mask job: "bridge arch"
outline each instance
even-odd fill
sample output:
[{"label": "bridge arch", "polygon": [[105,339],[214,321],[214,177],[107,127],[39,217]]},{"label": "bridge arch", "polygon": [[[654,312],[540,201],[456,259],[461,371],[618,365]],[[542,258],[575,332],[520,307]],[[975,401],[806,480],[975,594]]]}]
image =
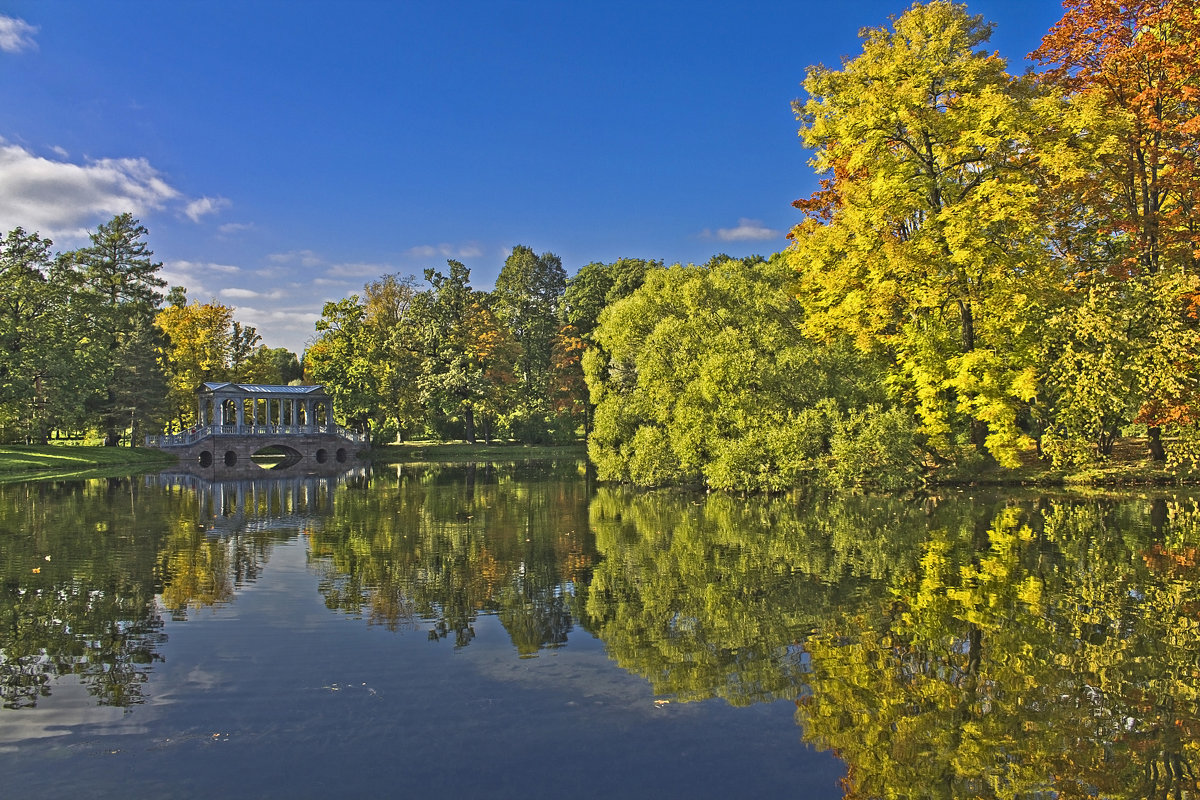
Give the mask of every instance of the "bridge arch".
[{"label": "bridge arch", "polygon": [[252,384],[206,383],[197,390],[198,424],[180,433],[146,437],[146,445],[178,453],[181,459],[205,469],[231,468],[251,462],[265,451],[281,454],[287,467],[312,461],[321,466],[331,461],[342,463],[366,445],[366,436],[345,430],[334,422],[332,399],[322,386],[276,386]]},{"label": "bridge arch", "polygon": [[260,448],[251,455],[251,459],[257,464],[265,469],[287,469],[297,464],[303,460],[303,453],[285,444],[275,443]]}]

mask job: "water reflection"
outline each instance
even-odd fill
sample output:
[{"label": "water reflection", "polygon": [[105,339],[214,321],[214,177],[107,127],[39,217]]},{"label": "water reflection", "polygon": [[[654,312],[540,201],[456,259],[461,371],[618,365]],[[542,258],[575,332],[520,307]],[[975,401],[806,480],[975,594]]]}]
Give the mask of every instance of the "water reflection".
[{"label": "water reflection", "polygon": [[[163,621],[155,600],[158,584],[155,557],[164,535],[159,516],[145,504],[158,505],[134,480],[110,479],[23,484],[0,487],[0,573],[4,577],[0,598],[0,694],[6,709],[33,707],[50,694],[53,680],[74,675],[100,704],[127,708],[141,702],[148,665],[161,658]],[[149,546],[129,546],[134,537],[145,540]]]},{"label": "water reflection", "polygon": [[474,623],[479,613],[497,614],[520,655],[534,655],[539,649],[563,645],[572,626],[572,609],[577,586],[588,581],[593,560],[587,521],[588,487],[574,468],[480,465],[399,467],[392,473],[373,475],[371,488],[351,486],[340,502],[339,513],[310,538],[310,558],[321,575],[320,589],[329,608],[365,617],[367,621],[393,630],[425,628],[430,638],[451,640],[457,648],[468,645],[474,637]]},{"label": "water reflection", "polygon": [[931,797],[1005,797],[1054,792],[1057,796],[1165,797],[1196,790],[1198,734],[1197,679],[1200,675],[1200,590],[1196,581],[1197,507],[1192,499],[1127,502],[1052,500],[996,507],[982,536],[975,526],[941,525],[928,530],[912,568],[890,579],[887,600],[837,608],[807,642],[812,661],[809,691],[798,706],[797,719],[809,740],[835,749],[849,764],[849,797],[873,797],[907,786],[923,786]]},{"label": "water reflection", "polygon": [[268,578],[270,558],[281,543],[304,541],[303,554],[292,548],[307,597],[316,592],[329,610],[399,634],[426,654],[471,646],[480,616],[492,615],[512,642],[511,656],[530,657],[591,634],[628,673],[644,677],[658,697],[676,702],[720,698],[735,707],[782,699],[793,702],[803,739],[844,759],[848,797],[1182,796],[1196,790],[1200,719],[1200,511],[1193,497],[952,496],[915,501],[862,497],[750,499],[592,487],[576,465],[482,465],[409,466],[337,476],[252,474],[214,482],[179,473],[148,478],[50,482],[0,487],[0,689],[6,709],[30,709],[44,702],[59,679],[78,682],[99,704],[128,709],[146,700],[149,675],[168,647],[165,630],[203,608],[236,603],[240,586]]},{"label": "water reflection", "polygon": [[350,480],[363,480],[365,469],[342,470],[337,476],[301,470],[265,470],[255,467],[244,475],[231,472],[219,480],[210,480],[188,472],[165,472],[147,479],[147,483],[161,488],[169,496],[178,497],[183,508],[192,510],[169,524],[166,541],[159,560],[162,577],[161,604],[177,619],[186,619],[188,609],[229,603],[240,585],[258,578],[269,557],[271,545],[317,529],[333,514],[337,487]]},{"label": "water reflection", "polygon": [[600,489],[590,507],[600,561],[585,595],[585,622],[621,666],[647,678],[658,692],[688,701],[720,696],[735,705],[789,697],[807,742],[836,752],[847,763],[846,796],[1012,797],[1039,796],[1168,797],[1196,791],[1200,724],[1200,512],[1194,499],[945,498],[917,503],[875,498],[746,501]]}]

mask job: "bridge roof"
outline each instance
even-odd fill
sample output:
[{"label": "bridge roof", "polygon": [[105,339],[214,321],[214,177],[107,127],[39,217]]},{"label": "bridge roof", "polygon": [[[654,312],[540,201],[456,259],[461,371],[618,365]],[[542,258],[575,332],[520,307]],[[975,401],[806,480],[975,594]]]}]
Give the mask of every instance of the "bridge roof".
[{"label": "bridge roof", "polygon": [[200,387],[199,392],[248,395],[307,395],[326,396],[324,385],[311,385],[303,386],[248,384],[225,382],[206,382]]}]

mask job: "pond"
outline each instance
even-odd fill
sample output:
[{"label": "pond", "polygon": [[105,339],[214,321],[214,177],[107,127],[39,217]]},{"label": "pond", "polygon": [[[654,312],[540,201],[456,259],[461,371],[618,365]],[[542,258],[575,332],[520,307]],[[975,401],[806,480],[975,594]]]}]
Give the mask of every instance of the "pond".
[{"label": "pond", "polygon": [[1190,493],[1138,496],[957,493],[913,499],[848,496],[752,499],[595,486],[580,463],[411,465],[327,476],[265,472],[214,483],[180,472],[118,479],[45,481],[0,487],[0,795],[18,797],[299,797],[336,796],[607,797],[1160,796],[1196,791],[1200,735],[1200,506]]}]

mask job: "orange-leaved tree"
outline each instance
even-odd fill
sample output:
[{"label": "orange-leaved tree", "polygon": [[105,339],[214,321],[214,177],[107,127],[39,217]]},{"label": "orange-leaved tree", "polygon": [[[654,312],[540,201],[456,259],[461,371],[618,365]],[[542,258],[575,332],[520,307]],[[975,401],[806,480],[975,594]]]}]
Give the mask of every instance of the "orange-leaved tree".
[{"label": "orange-leaved tree", "polygon": [[[1194,329],[1198,296],[1194,279],[1200,272],[1200,11],[1192,0],[1067,0],[1065,13],[1031,56],[1047,68],[1040,78],[1066,92],[1075,108],[1087,108],[1094,124],[1081,129],[1079,142],[1088,162],[1065,182],[1071,195],[1086,208],[1108,254],[1105,277],[1128,283],[1133,317],[1148,311],[1147,304],[1165,309],[1164,324],[1152,325],[1141,349],[1148,354],[1138,368],[1139,419],[1148,424],[1153,457],[1162,460],[1161,425],[1194,422],[1200,414],[1200,400],[1189,378],[1200,357],[1190,345],[1187,328]],[[1181,331],[1186,335],[1161,341],[1164,327]]]}]

